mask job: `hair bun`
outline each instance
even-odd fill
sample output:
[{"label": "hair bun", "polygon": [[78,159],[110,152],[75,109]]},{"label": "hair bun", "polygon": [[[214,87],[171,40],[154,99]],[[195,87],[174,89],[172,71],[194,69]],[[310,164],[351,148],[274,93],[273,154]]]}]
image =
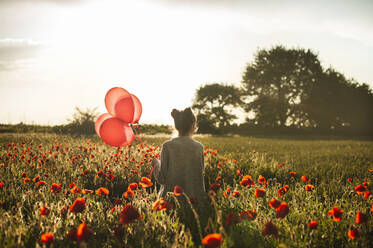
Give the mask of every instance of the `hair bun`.
[{"label": "hair bun", "polygon": [[181,112],[177,111],[179,110],[173,109],[171,113],[171,115],[175,120],[176,116]]},{"label": "hair bun", "polygon": [[186,109],[185,107],[184,112],[190,114],[188,113],[192,113],[192,111],[190,107],[187,108]]}]

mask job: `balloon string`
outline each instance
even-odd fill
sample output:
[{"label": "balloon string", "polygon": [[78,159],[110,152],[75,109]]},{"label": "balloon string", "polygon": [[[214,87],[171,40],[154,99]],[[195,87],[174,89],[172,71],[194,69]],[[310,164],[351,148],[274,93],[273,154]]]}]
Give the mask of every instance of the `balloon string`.
[{"label": "balloon string", "polygon": [[[140,141],[142,144],[143,142],[141,136],[142,134],[140,128],[139,130],[139,125],[137,122],[136,125],[133,125],[133,128],[137,137]],[[138,129],[139,133],[138,133],[136,129]],[[139,134],[140,132],[140,136]]]},{"label": "balloon string", "polygon": [[[142,134],[140,127],[139,129],[139,125],[137,121],[136,125],[136,129],[137,128],[140,135],[139,134],[139,138],[141,142],[142,143],[143,143],[142,139],[144,138],[143,132]],[[148,178],[150,179],[152,178],[152,174],[154,169],[153,167],[148,175]],[[136,133],[137,135],[137,132]]]},{"label": "balloon string", "polygon": [[[138,134],[136,130],[136,126],[135,125],[131,125],[135,133],[136,138],[138,138],[139,135]],[[141,141],[141,143],[142,143],[142,142]]]},{"label": "balloon string", "polygon": [[139,125],[137,122],[137,127],[140,134],[141,138],[144,138],[143,132],[142,134],[140,127],[139,129]]},{"label": "balloon string", "polygon": [[[137,125],[133,125],[133,129],[135,132],[137,138],[138,136],[138,140],[139,139],[141,143],[143,143],[142,138],[144,137],[142,132],[141,131],[139,127],[139,124],[138,123],[134,123]],[[152,174],[154,169],[153,167],[148,175],[148,178],[150,179],[152,178]],[[137,131],[138,129],[138,133]]]}]

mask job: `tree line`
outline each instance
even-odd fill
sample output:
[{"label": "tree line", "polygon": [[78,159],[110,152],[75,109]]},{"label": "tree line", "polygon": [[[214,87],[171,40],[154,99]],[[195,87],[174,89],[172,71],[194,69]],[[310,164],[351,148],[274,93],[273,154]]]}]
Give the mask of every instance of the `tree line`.
[{"label": "tree line", "polygon": [[[320,134],[334,134],[373,135],[373,93],[369,85],[357,82],[353,79],[349,79],[344,75],[331,67],[323,68],[317,55],[309,49],[297,48],[288,48],[280,45],[267,49],[260,49],[254,54],[254,58],[246,67],[239,87],[232,84],[216,83],[203,85],[197,89],[192,107],[197,114],[199,133],[207,133],[220,134],[229,133],[252,134],[257,133],[288,134],[303,133]],[[243,123],[238,124],[237,120],[240,115],[237,111],[242,112],[247,116]]]}]

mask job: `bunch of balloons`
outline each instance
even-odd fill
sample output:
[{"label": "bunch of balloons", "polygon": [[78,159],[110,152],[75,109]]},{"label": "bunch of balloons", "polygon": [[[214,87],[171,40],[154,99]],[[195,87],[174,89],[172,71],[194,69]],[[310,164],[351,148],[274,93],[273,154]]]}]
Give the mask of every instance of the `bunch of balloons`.
[{"label": "bunch of balloons", "polygon": [[114,87],[108,91],[105,97],[105,105],[108,112],[99,116],[95,123],[95,130],[98,135],[106,144],[117,147],[129,145],[135,140],[135,136],[130,124],[138,124],[138,122],[142,113],[142,106],[140,100],[135,95],[131,94],[125,89],[118,87]]}]

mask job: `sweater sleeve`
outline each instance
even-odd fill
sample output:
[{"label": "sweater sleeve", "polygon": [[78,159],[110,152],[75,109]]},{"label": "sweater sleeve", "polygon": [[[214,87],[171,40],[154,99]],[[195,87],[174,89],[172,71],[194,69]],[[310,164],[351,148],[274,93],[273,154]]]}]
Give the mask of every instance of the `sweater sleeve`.
[{"label": "sweater sleeve", "polygon": [[156,180],[161,184],[165,184],[166,182],[167,173],[168,167],[168,152],[165,145],[163,145],[162,148],[161,154],[161,158],[160,163],[158,159],[154,164],[154,175]]}]

